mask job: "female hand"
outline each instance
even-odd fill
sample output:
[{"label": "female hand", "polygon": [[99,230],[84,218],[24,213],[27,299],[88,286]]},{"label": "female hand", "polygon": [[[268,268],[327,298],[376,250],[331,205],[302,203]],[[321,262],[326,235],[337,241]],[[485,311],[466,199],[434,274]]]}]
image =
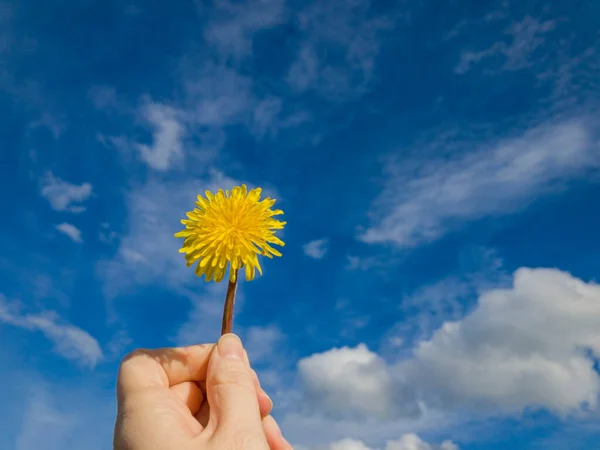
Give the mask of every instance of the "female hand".
[{"label": "female hand", "polygon": [[114,438],[114,450],[212,450],[288,450],[292,448],[283,437],[276,422],[270,415],[272,402],[260,386],[256,373],[251,369],[246,352],[237,336],[229,334],[221,337],[217,345],[199,345],[181,348],[135,351],[124,359],[120,367],[117,384],[118,410]]}]

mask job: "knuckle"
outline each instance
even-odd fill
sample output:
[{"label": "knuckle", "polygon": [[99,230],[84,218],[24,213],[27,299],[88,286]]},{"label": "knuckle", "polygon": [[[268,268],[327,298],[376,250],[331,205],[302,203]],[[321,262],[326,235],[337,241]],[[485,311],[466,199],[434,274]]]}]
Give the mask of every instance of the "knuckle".
[{"label": "knuckle", "polygon": [[135,363],[138,359],[142,357],[146,357],[150,356],[148,350],[139,348],[141,349],[136,349],[132,351],[122,358],[120,365],[120,371],[127,368]]},{"label": "knuckle", "polygon": [[117,380],[117,386],[118,394],[121,393],[125,389],[129,390],[134,387],[138,378],[140,371],[143,371],[144,364],[140,363],[146,358],[151,358],[152,356],[149,350],[145,349],[136,349],[129,353],[121,360],[118,371]]}]

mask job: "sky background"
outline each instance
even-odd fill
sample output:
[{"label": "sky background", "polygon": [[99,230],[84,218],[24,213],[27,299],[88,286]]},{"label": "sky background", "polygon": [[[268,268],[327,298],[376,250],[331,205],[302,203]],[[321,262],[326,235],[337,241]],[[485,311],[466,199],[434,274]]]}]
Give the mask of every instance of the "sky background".
[{"label": "sky background", "polygon": [[295,448],[315,450],[598,449],[599,438],[600,287],[596,283],[600,269],[600,156],[598,107],[600,103],[600,3],[593,1],[390,1],[344,0],[163,1],[20,0],[0,3],[0,205],[0,448],[17,450],[110,449],[115,409],[113,386],[119,361],[131,349],[213,342],[218,337],[225,285],[207,284],[186,267],[174,234],[199,193],[242,183],[263,188],[285,212],[284,257],[263,262],[264,276],[240,285],[234,328],[243,338],[264,385],[275,403],[274,415]]}]

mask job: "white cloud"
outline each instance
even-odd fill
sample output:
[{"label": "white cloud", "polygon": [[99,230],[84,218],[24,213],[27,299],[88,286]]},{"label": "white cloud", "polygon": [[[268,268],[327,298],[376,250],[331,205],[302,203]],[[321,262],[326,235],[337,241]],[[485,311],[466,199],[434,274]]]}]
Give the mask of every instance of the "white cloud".
[{"label": "white cloud", "polygon": [[475,248],[462,254],[459,259],[464,261],[459,269],[460,275],[448,276],[419,288],[407,295],[402,297],[399,303],[405,319],[390,332],[390,340],[397,338],[411,343],[417,340],[429,339],[433,333],[446,321],[459,320],[470,310],[480,293],[491,289],[509,286],[513,278],[504,270],[502,261],[494,251],[489,249]]},{"label": "white cloud", "polygon": [[41,441],[45,449],[56,449],[61,448],[59,443],[67,438],[69,434],[73,432],[75,423],[72,417],[55,408],[49,394],[38,388],[34,390],[36,395],[31,395],[27,403],[27,407],[25,413],[26,420],[24,420],[18,434],[15,439],[14,445],[15,450],[33,450],[39,448]]},{"label": "white cloud", "polygon": [[[210,284],[204,284],[204,288],[201,294],[188,293],[191,303],[191,308],[185,321],[179,328],[174,339],[177,345],[191,345],[199,343],[214,342],[217,340],[221,330],[221,323],[226,287],[222,284],[212,283]],[[238,288],[236,296],[236,304],[234,312],[234,321],[240,309],[241,296]]]},{"label": "white cloud", "polygon": [[588,350],[598,357],[600,353],[600,331],[597,326],[600,316],[600,287],[592,283],[586,283],[563,272],[552,269],[519,269],[514,276],[514,286],[510,289],[492,290],[482,295],[475,310],[461,321],[445,323],[430,339],[417,345],[412,359],[401,363],[396,369],[430,404],[446,408],[464,406],[496,412],[516,413],[528,407],[549,409],[564,414],[579,410],[587,405],[595,408],[600,390],[600,379]]},{"label": "white cloud", "polygon": [[509,140],[455,157],[437,161],[429,159],[419,162],[418,167],[408,164],[399,168],[397,173],[391,176],[387,186],[375,204],[375,224],[360,235],[360,239],[369,243],[391,242],[404,248],[435,240],[464,221],[513,212],[547,192],[561,188],[562,182],[583,176],[599,164],[597,156],[597,143],[593,142],[591,132],[586,122],[574,120],[555,125],[538,127],[526,133],[522,137]]},{"label": "white cloud", "polygon": [[330,444],[329,446],[329,450],[372,450],[365,445],[362,441],[349,438],[343,439]]},{"label": "white cloud", "polygon": [[430,444],[422,440],[420,437],[413,433],[407,433],[397,440],[393,441],[389,441],[386,445],[385,450],[459,450],[459,447],[451,441],[444,441],[438,446]]},{"label": "white cloud", "polygon": [[225,0],[216,3],[217,12],[216,16],[205,29],[204,34],[206,39],[224,58],[231,57],[238,59],[251,53],[254,34],[259,31],[273,27],[281,23],[285,16],[285,0],[258,0],[252,3],[241,3]]},{"label": "white cloud", "polygon": [[[153,178],[129,192],[126,199],[127,215],[127,232],[121,236],[116,254],[112,259],[99,262],[98,269],[104,282],[105,294],[109,297],[125,295],[132,289],[149,285],[161,285],[190,298],[196,298],[199,293],[187,291],[188,286],[193,285],[195,291],[198,281],[193,269],[186,267],[185,260],[179,250],[183,241],[174,237],[175,233],[184,228],[181,222],[187,212],[194,208],[197,196],[208,190],[228,189],[244,183],[211,169],[204,177],[173,181],[160,181]],[[263,191],[264,195],[274,197],[273,190],[265,187]],[[256,187],[253,183],[244,182],[249,188]],[[223,288],[223,284],[218,284],[219,288]],[[219,294],[219,302],[223,299]]]},{"label": "white cloud", "polygon": [[[445,441],[438,445],[431,444],[423,440],[417,435],[413,433],[407,433],[396,440],[391,440],[386,443],[384,450],[459,450],[459,447],[451,441]],[[372,447],[367,446],[365,443],[356,439],[346,438],[330,444],[327,450],[373,450]]]},{"label": "white cloud", "polygon": [[362,344],[354,348],[345,347],[337,349],[332,349],[326,352],[312,355],[299,361],[298,366],[299,374],[312,401],[325,411],[336,414],[342,411],[348,411],[357,415],[386,416],[391,412],[393,400],[391,378],[384,361]]},{"label": "white cloud", "polygon": [[235,70],[227,66],[214,63],[203,64],[198,71],[191,67],[187,70],[188,74],[185,83],[188,105],[188,119],[192,122],[205,127],[218,128],[235,123],[241,122],[251,115],[257,102],[252,91],[252,80],[248,77],[242,75]]},{"label": "white cloud", "polygon": [[226,128],[231,125],[242,124],[257,137],[275,136],[280,129],[289,128],[302,123],[304,117],[299,113],[287,115],[282,113],[283,108],[282,99],[269,95],[262,99],[255,95],[252,79],[225,65],[214,63],[203,63],[200,69],[195,69],[195,62],[188,62],[184,84],[186,92],[185,119],[191,132],[193,131],[199,143],[198,152],[204,158],[217,154],[226,141]]},{"label": "white cloud", "polygon": [[347,255],[345,268],[349,271],[366,271],[375,268],[389,265],[389,260],[382,260],[381,256],[371,256],[365,257],[361,256]]},{"label": "white cloud", "polygon": [[77,243],[82,243],[81,231],[73,225],[69,223],[62,223],[55,226],[56,229],[67,236],[73,241]]},{"label": "white cloud", "polygon": [[[375,62],[380,50],[381,42],[380,34],[394,26],[394,18],[373,15],[370,9],[370,2],[363,0],[348,0],[343,2],[325,0],[311,3],[297,15],[297,22],[305,37],[299,49],[296,61],[291,66],[288,73],[288,83],[297,90],[315,89],[325,96],[334,99],[343,99],[363,93],[367,84],[372,80]],[[323,55],[320,51],[324,45],[336,50]],[[337,61],[333,56],[337,53],[343,55]]]},{"label": "white cloud", "polygon": [[[152,144],[133,142],[121,136],[107,136],[99,134],[100,141],[120,149],[135,148],[150,167],[162,171],[168,170],[175,163],[182,159],[184,151],[182,140],[186,137],[189,148],[185,149],[186,162],[190,165],[204,165],[213,158],[226,143],[228,126],[241,124],[257,137],[274,136],[280,129],[294,127],[306,121],[308,117],[304,111],[284,111],[281,99],[268,94],[263,97],[256,94],[253,78],[238,69],[243,59],[251,56],[254,38],[257,33],[275,27],[287,18],[284,0],[259,0],[250,4],[226,0],[215,3],[214,7],[198,4],[202,14],[208,19],[203,31],[206,44],[201,52],[191,52],[183,56],[179,64],[183,94],[181,101],[175,106],[146,99],[138,119],[153,128]],[[119,107],[113,88],[95,87],[89,94],[97,108],[106,110]]]},{"label": "white cloud", "polygon": [[[388,440],[383,448],[370,446],[361,440],[350,438],[346,438],[335,441],[327,445],[318,445],[310,447],[313,450],[379,450],[380,448],[383,450],[459,450],[458,445],[449,440],[447,440],[438,445],[432,444],[425,441],[417,435],[413,433],[405,433],[398,439],[392,440]],[[294,447],[297,449],[309,449],[309,447]]]},{"label": "white cloud", "polygon": [[328,239],[320,239],[309,242],[303,246],[303,250],[306,255],[312,258],[317,259],[322,259],[326,254],[328,250],[328,243],[329,243]]},{"label": "white cloud", "polygon": [[84,366],[92,368],[102,359],[103,353],[96,339],[83,330],[60,319],[57,313],[53,311],[48,311],[38,314],[24,314],[19,312],[18,305],[9,303],[5,297],[0,294],[0,322],[31,331],[40,331],[53,343],[55,352],[62,356],[75,361]]},{"label": "white cloud", "polygon": [[89,373],[56,378],[56,382],[50,382],[43,373],[35,373],[20,366],[23,362],[23,357],[11,361],[9,356],[9,361],[3,368],[1,377],[5,387],[0,404],[0,415],[3,419],[0,425],[0,446],[7,449],[20,450],[46,450],[75,449],[98,450],[107,449],[107,443],[111,443],[116,408],[113,388],[105,384],[107,373],[96,375]]},{"label": "white cloud", "polygon": [[[322,444],[334,442],[347,438],[359,440],[366,443],[373,443],[375,448],[384,446],[386,441],[398,439],[398,436],[408,433],[420,433],[435,430],[436,433],[453,434],[464,419],[460,420],[451,414],[425,409],[420,416],[404,417],[398,417],[387,419],[370,415],[362,417],[350,418],[333,417],[324,413],[310,402],[302,412],[288,413],[283,416],[280,423],[288,441],[316,450],[327,450],[328,446]],[[295,404],[304,403],[305,395],[300,395]]]},{"label": "white cloud", "polygon": [[281,111],[282,107],[282,101],[278,98],[270,97],[261,101],[256,107],[253,114],[254,130],[255,135],[261,137],[269,133],[272,135],[276,132],[276,128],[274,126]]},{"label": "white cloud", "polygon": [[177,116],[177,111],[173,108],[163,104],[151,102],[147,102],[143,107],[141,113],[144,121],[154,128],[152,141],[152,145],[137,143],[135,145],[140,154],[141,159],[151,167],[156,170],[163,171],[168,169],[176,162],[180,160],[183,156],[182,140],[185,132],[185,128],[180,122]]},{"label": "white cloud", "polygon": [[277,349],[281,344],[284,338],[284,335],[278,327],[274,325],[268,325],[264,326],[254,326],[247,329],[244,333],[244,345],[247,350],[252,362],[262,362],[274,355],[278,354]]},{"label": "white cloud", "polygon": [[545,39],[543,35],[553,30],[556,25],[556,21],[546,21],[542,22],[532,17],[526,16],[522,21],[513,23],[509,28],[505,30],[505,36],[511,36],[512,40],[509,45],[503,41],[496,42],[486,49],[479,51],[467,51],[462,53],[460,62],[455,69],[456,73],[463,74],[469,71],[472,66],[485,59],[500,55],[504,56],[504,64],[502,68],[505,70],[518,70],[529,67],[533,64],[532,59],[535,51],[540,47],[544,45]]},{"label": "white cloud", "polygon": [[[249,131],[259,138],[267,136],[273,137],[281,130],[295,127],[309,120],[309,115],[302,111],[284,111],[284,105],[281,99],[272,95],[268,95],[262,98],[254,94],[253,80],[233,68],[218,63],[204,63],[199,70],[192,67],[187,69],[186,79],[184,83],[187,95],[185,113],[185,118],[191,129],[200,130],[197,134],[201,151],[213,154],[222,147],[226,140],[226,135],[223,130],[229,125],[240,124],[247,126]],[[187,66],[193,66],[193,62],[188,62]]]},{"label": "white cloud", "polygon": [[112,260],[101,262],[99,268],[105,282],[106,295],[112,296],[125,293],[128,288],[156,283],[168,286],[176,290],[184,288],[191,283],[198,283],[193,269],[186,267],[185,260],[178,251],[182,243],[173,235],[184,227],[180,222],[187,211],[194,208],[196,197],[207,189],[215,191],[219,188],[227,189],[241,183],[213,170],[206,179],[189,179],[185,181],[161,182],[157,180],[151,180],[130,192],[126,201],[128,214],[127,223],[128,232],[121,237],[117,253]]},{"label": "white cloud", "polygon": [[315,80],[317,78],[320,64],[313,46],[309,44],[305,44],[300,50],[296,60],[291,67],[288,74],[288,82],[297,89],[303,90],[308,88]]},{"label": "white cloud", "polygon": [[33,130],[41,127],[46,128],[50,131],[55,139],[59,139],[67,126],[58,118],[53,115],[46,113],[44,113],[39,119],[33,122],[28,127]]},{"label": "white cloud", "polygon": [[80,204],[88,199],[92,194],[92,185],[88,183],[83,183],[80,185],[72,184],[54,176],[51,172],[48,172],[42,181],[41,195],[47,199],[54,210],[59,211],[66,211],[74,213],[79,213],[85,211],[85,207]]},{"label": "white cloud", "polygon": [[117,98],[116,89],[110,86],[94,86],[88,90],[88,95],[94,107],[99,110],[104,111],[108,111],[112,109],[117,108],[119,104]]},{"label": "white cloud", "polygon": [[[580,415],[596,407],[600,390],[600,377],[593,364],[600,354],[600,285],[583,281],[556,269],[522,269],[515,272],[512,288],[489,289],[482,294],[472,312],[460,320],[445,323],[428,339],[415,343],[411,353],[401,352],[402,358],[397,362],[386,361],[362,344],[354,348],[334,349],[302,359],[297,367],[306,392],[302,397],[309,401],[308,412],[289,413],[283,420],[284,427],[302,444],[314,445],[315,436],[331,441],[345,436],[369,442],[373,439],[393,438],[392,431],[408,433],[429,430],[450,430],[467,417],[485,418],[490,416],[519,414],[529,410],[545,409],[560,415]],[[417,441],[409,434],[398,442],[406,446]],[[439,449],[452,449],[452,443],[446,441]],[[306,433],[312,440],[299,440]]]}]

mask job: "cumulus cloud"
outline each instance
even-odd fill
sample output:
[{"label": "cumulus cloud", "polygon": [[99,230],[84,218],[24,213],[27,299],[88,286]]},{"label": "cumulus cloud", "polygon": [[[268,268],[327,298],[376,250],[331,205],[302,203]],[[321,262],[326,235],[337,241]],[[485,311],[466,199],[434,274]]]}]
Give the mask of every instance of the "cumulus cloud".
[{"label": "cumulus cloud", "polygon": [[409,247],[435,240],[465,221],[513,212],[542,195],[560,188],[565,181],[582,177],[598,166],[597,152],[598,147],[586,122],[575,120],[548,126],[540,126],[515,139],[507,140],[498,144],[481,148],[477,151],[438,161],[428,159],[414,166],[400,167],[391,177],[380,198],[374,203],[375,224],[360,234],[360,239],[369,243],[391,242],[401,247]]},{"label": "cumulus cloud", "polygon": [[102,359],[103,354],[99,344],[90,334],[79,328],[63,321],[55,311],[48,311],[37,314],[23,314],[16,303],[9,303],[4,296],[0,293],[0,322],[31,331],[40,331],[53,343],[55,352],[62,356],[75,361],[84,366],[92,368]]},{"label": "cumulus cloud", "polygon": [[[529,409],[545,409],[564,415],[596,407],[600,386],[600,378],[593,364],[600,355],[600,286],[583,281],[556,269],[522,269],[515,272],[512,288],[491,289],[481,295],[473,311],[460,320],[444,323],[430,339],[417,342],[410,357],[393,364],[385,361],[362,344],[354,348],[333,349],[301,360],[297,368],[308,393],[325,412],[349,417],[353,414],[405,417],[417,409],[423,414],[429,411],[437,411],[494,414],[513,414]],[[413,410],[406,406],[413,402]]]},{"label": "cumulus cloud", "polygon": [[473,306],[477,299],[479,293],[496,288],[510,286],[512,279],[512,275],[504,270],[502,260],[495,251],[485,248],[474,248],[462,253],[461,261],[460,275],[447,276],[419,288],[401,298],[400,307],[405,317],[403,321],[395,326],[390,333],[390,342],[398,338],[405,343],[429,339],[433,333],[446,321],[453,321],[461,319]]},{"label": "cumulus cloud", "polygon": [[[437,445],[426,442],[417,435],[413,433],[405,433],[399,439],[387,441],[384,447],[373,447],[358,439],[348,438],[341,439],[326,445],[319,445],[312,447],[312,450],[402,450],[459,450],[458,445],[449,440],[443,441],[441,444]],[[299,450],[308,450],[308,447],[295,447]]]},{"label": "cumulus cloud", "polygon": [[328,250],[328,243],[329,243],[328,239],[318,239],[307,243],[307,244],[303,245],[303,250],[306,255],[311,258],[316,259],[322,259],[326,254]]},{"label": "cumulus cloud", "polygon": [[70,183],[59,178],[48,172],[42,180],[41,195],[47,199],[54,210],[59,211],[65,211],[75,213],[80,213],[85,211],[85,207],[80,204],[86,201],[92,194],[92,185],[89,183],[83,183],[80,185]]},{"label": "cumulus cloud", "polygon": [[312,355],[299,361],[298,366],[299,375],[305,386],[308,394],[316,404],[325,411],[334,414],[344,411],[348,411],[361,415],[371,415],[384,416],[388,415],[393,406],[391,377],[384,361],[362,344],[354,348],[343,347]]},{"label": "cumulus cloud", "polygon": [[[438,445],[431,444],[423,440],[417,435],[413,433],[406,433],[403,436],[396,440],[391,440],[386,443],[384,450],[459,450],[459,447],[451,441],[445,441]],[[359,440],[347,438],[335,442],[329,445],[328,450],[374,450],[373,448],[368,446],[363,442]]]},{"label": "cumulus cloud", "polygon": [[329,450],[372,450],[368,447],[361,441],[349,438],[347,438],[334,442],[329,445]]},{"label": "cumulus cloud", "polygon": [[67,236],[73,241],[77,243],[82,243],[83,241],[81,236],[81,232],[78,228],[71,224],[66,222],[55,226],[56,229]]},{"label": "cumulus cloud", "polygon": [[595,407],[600,389],[600,378],[594,368],[593,354],[596,358],[600,355],[600,333],[597,324],[600,319],[600,287],[593,283],[586,283],[564,272],[552,269],[519,269],[514,276],[514,286],[509,289],[491,290],[481,296],[475,310],[461,321],[445,323],[430,340],[419,343],[415,349],[413,358],[400,364],[397,370],[428,398],[429,402],[447,408],[465,405],[490,411],[517,412],[529,407],[544,408],[563,414],[579,410],[587,406]]},{"label": "cumulus cloud", "polygon": [[385,450],[459,450],[458,446],[452,442],[447,440],[438,445],[433,445],[423,441],[420,437],[413,433],[407,433],[397,440],[393,441],[389,441],[386,445]]}]

